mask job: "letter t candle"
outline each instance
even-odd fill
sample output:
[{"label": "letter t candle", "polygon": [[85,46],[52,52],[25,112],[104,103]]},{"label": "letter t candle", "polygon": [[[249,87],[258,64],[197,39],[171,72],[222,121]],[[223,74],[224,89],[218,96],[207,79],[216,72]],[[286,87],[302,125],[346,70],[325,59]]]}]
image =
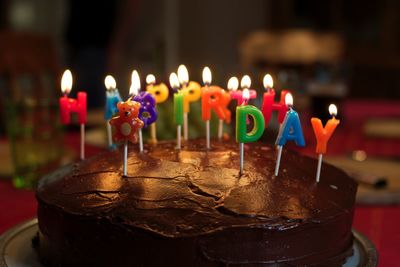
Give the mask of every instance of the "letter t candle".
[{"label": "letter t candle", "polygon": [[77,113],[80,126],[81,139],[80,146],[80,158],[83,160],[85,157],[85,125],[87,118],[87,96],[86,92],[78,92],[77,99],[73,99],[68,97],[68,95],[72,88],[72,83],[73,83],[71,71],[67,69],[64,73],[62,77],[61,84],[61,90],[64,96],[59,99],[60,104],[60,108],[61,122],[66,125],[70,123],[70,113]]},{"label": "letter t candle", "polygon": [[332,117],[331,119],[327,121],[325,127],[322,126],[321,120],[315,117],[311,119],[311,123],[317,140],[316,152],[318,155],[318,163],[316,175],[316,180],[317,184],[320,180],[320,177],[322,161],[323,156],[326,152],[328,142],[340,121],[335,118],[337,114],[337,107],[332,103],[329,107],[329,112]]}]

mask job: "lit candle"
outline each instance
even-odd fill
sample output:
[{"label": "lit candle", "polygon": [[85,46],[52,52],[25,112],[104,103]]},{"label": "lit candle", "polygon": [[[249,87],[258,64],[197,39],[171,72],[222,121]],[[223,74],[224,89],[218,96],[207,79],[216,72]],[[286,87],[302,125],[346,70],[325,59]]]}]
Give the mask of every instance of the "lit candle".
[{"label": "lit candle", "polygon": [[202,74],[203,78],[204,87],[202,89],[202,118],[206,123],[206,145],[207,149],[210,149],[210,128],[211,110],[215,110],[214,111],[220,120],[224,120],[226,114],[224,108],[224,99],[225,97],[222,88],[215,86],[210,86],[212,79],[211,70],[207,67],[205,67]]},{"label": "lit candle", "polygon": [[[131,84],[130,88],[129,93],[131,99],[134,100],[135,97],[139,95],[140,87],[141,87],[139,74],[138,73],[136,70],[133,70],[131,77]],[[143,141],[142,128],[144,127],[142,127],[138,129],[139,137],[139,150],[142,154],[143,150]],[[157,116],[155,115],[152,116],[156,118],[154,119],[157,119]],[[140,114],[141,111],[139,109],[139,117],[141,113]],[[142,111],[143,113],[143,109],[141,107]]]},{"label": "lit candle", "polygon": [[[165,102],[168,98],[169,94],[169,92],[168,88],[164,83],[156,84],[156,79],[154,75],[153,74],[149,74],[146,78],[146,84],[147,82],[146,91],[148,92],[154,96],[157,105],[158,104]],[[151,142],[153,143],[157,143],[157,141],[156,122],[155,122],[150,125],[151,129]]]},{"label": "lit candle", "polygon": [[[243,89],[243,101],[242,105],[236,107],[236,139],[239,144],[240,156],[240,176],[243,172],[244,164],[244,143],[253,142],[258,140],[262,136],[264,129],[264,119],[261,111],[254,106],[251,105],[247,105],[247,102],[250,97],[249,89]],[[253,129],[248,133],[247,130],[247,120],[248,116],[252,116],[254,123]]]},{"label": "lit candle", "polygon": [[321,121],[319,118],[312,117],[311,122],[317,142],[316,151],[318,155],[318,163],[316,175],[316,180],[317,184],[320,180],[320,177],[322,161],[323,154],[326,154],[327,144],[333,133],[340,122],[340,120],[338,120],[334,117],[337,115],[337,107],[332,103],[329,107],[329,112],[332,117],[327,122],[324,128]]},{"label": "lit candle", "polygon": [[180,87],[178,77],[175,73],[171,73],[169,77],[169,80],[171,88],[175,91],[174,96],[174,114],[175,122],[177,125],[177,138],[176,136],[177,149],[181,149],[181,128],[184,122],[184,97],[183,93],[179,90]]},{"label": "lit candle", "polygon": [[138,118],[140,107],[140,103],[133,101],[129,98],[126,102],[120,102],[117,104],[118,112],[118,116],[113,117],[110,121],[110,123],[115,129],[113,137],[114,141],[117,142],[124,141],[123,174],[125,177],[127,174],[127,161],[128,145],[128,141],[136,144],[137,140],[136,132],[141,129],[144,125],[143,121]]},{"label": "lit candle", "polygon": [[[255,99],[257,96],[257,92],[254,90],[250,89],[251,84],[251,80],[249,76],[248,75],[244,75],[241,80],[240,84],[242,89],[248,89],[249,91],[249,99]],[[237,86],[236,89],[232,90],[231,91],[231,98],[237,100],[237,105],[242,105],[244,102],[247,103],[247,101],[244,101],[243,96],[243,91],[237,90]],[[233,78],[232,82],[236,84],[237,77],[232,77],[231,79]]]},{"label": "lit candle", "polygon": [[267,127],[272,115],[272,111],[274,110],[278,112],[278,120],[279,124],[282,124],[285,118],[288,108],[285,102],[285,95],[290,92],[287,90],[282,90],[280,96],[280,102],[276,103],[274,101],[275,95],[275,91],[273,88],[273,80],[271,74],[266,74],[263,80],[263,84],[266,91],[263,96],[262,110],[265,121],[265,127]]},{"label": "lit candle", "polygon": [[105,113],[104,117],[106,121],[107,131],[108,142],[109,148],[114,148],[112,140],[112,135],[111,126],[109,122],[110,119],[118,112],[117,103],[121,102],[122,100],[119,93],[118,89],[116,87],[116,82],[114,78],[110,75],[107,75],[105,79],[106,95],[106,100]]},{"label": "lit candle", "polygon": [[181,89],[182,94],[183,92],[184,98],[184,121],[183,126],[184,136],[184,140],[187,141],[189,137],[188,124],[188,114],[190,111],[190,104],[191,102],[195,102],[199,100],[201,96],[201,85],[196,82],[190,81],[189,83],[189,75],[187,69],[185,65],[180,65],[178,68],[178,77]]},{"label": "lit candle", "polygon": [[68,95],[72,88],[72,74],[70,70],[66,70],[62,76],[61,85],[61,90],[64,96],[59,99],[60,104],[60,108],[61,122],[64,124],[70,124],[70,113],[78,113],[78,119],[80,126],[81,137],[80,148],[80,158],[83,159],[85,158],[85,152],[84,148],[85,140],[85,125],[87,118],[87,96],[86,92],[77,92],[77,99],[73,99],[68,97]]},{"label": "lit candle", "polygon": [[287,112],[277,138],[276,140],[276,144],[278,148],[278,152],[277,157],[275,171],[275,176],[278,176],[283,146],[285,145],[287,141],[295,141],[296,145],[301,146],[305,146],[305,143],[301,126],[300,120],[297,112],[292,108],[293,104],[293,98],[291,94],[287,93],[285,97],[285,102],[289,109]]},{"label": "lit candle", "polygon": [[231,100],[230,93],[221,88],[222,96],[222,102],[221,104],[225,114],[225,119],[219,119],[218,134],[218,139],[221,140],[222,140],[223,134],[223,128],[224,120],[226,124],[230,124],[231,120],[231,112],[228,107],[229,104]]}]

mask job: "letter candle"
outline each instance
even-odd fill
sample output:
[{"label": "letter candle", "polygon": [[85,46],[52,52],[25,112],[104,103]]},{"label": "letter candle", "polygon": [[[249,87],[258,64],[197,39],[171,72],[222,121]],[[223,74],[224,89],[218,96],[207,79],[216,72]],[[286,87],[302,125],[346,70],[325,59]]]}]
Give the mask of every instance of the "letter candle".
[{"label": "letter candle", "polygon": [[311,122],[317,142],[316,151],[318,155],[318,162],[316,176],[316,180],[317,184],[320,180],[320,177],[322,161],[323,156],[326,152],[328,142],[333,133],[340,122],[340,121],[335,118],[337,114],[337,107],[332,103],[329,107],[329,112],[332,117],[327,122],[324,128],[321,121],[321,120],[315,117],[311,118]]},{"label": "letter candle", "polygon": [[73,99],[68,97],[68,95],[72,88],[72,83],[73,83],[71,71],[67,69],[63,74],[61,82],[61,90],[64,96],[59,98],[60,108],[61,122],[64,124],[70,124],[70,113],[78,113],[78,120],[80,124],[81,141],[80,142],[80,158],[83,160],[85,157],[85,125],[87,118],[87,96],[86,92],[77,92],[77,99]]},{"label": "letter candle", "polygon": [[[251,80],[249,76],[248,75],[244,75],[241,80],[240,84],[242,89],[249,89],[249,95],[249,99],[255,99],[257,96],[257,94],[255,90],[250,90],[251,82]],[[237,104],[238,106],[244,104],[242,103],[246,101],[243,100],[243,91],[237,90],[237,87],[235,90],[231,90],[230,94],[232,99],[236,99],[237,100]],[[234,78],[238,79],[235,77],[233,77],[230,79]]]},{"label": "letter candle", "polygon": [[169,77],[169,79],[170,85],[175,92],[174,95],[174,114],[175,122],[177,125],[177,138],[176,136],[177,149],[181,149],[181,129],[182,125],[184,122],[184,97],[183,93],[179,90],[180,87],[178,77],[175,73],[171,73]]},{"label": "letter candle", "polygon": [[289,109],[287,112],[277,138],[276,140],[276,144],[278,148],[278,152],[277,157],[275,171],[275,176],[278,176],[283,146],[285,145],[287,141],[294,141],[299,146],[305,146],[305,143],[302,131],[300,120],[297,112],[293,108],[293,98],[291,94],[287,93],[285,97],[285,102]]},{"label": "letter candle", "polygon": [[117,103],[121,102],[122,100],[119,93],[118,89],[116,87],[116,82],[112,75],[107,75],[105,78],[106,95],[106,99],[105,112],[104,117],[106,121],[107,131],[107,136],[108,144],[109,148],[114,148],[112,138],[112,131],[111,126],[109,122],[112,117],[117,113],[118,113]]},{"label": "letter candle", "polygon": [[222,98],[222,105],[225,115],[225,120],[222,119],[219,119],[218,132],[218,139],[221,140],[222,140],[223,134],[223,127],[224,121],[226,122],[224,123],[230,124],[231,120],[231,112],[228,107],[229,104],[231,99],[230,94],[230,93],[221,88]]},{"label": "letter candle", "polygon": [[275,91],[273,88],[273,80],[271,74],[266,74],[263,80],[263,84],[266,91],[263,96],[263,101],[261,110],[264,116],[265,122],[265,127],[267,127],[272,115],[272,111],[274,110],[278,111],[278,121],[281,126],[285,118],[286,112],[287,114],[288,108],[285,102],[285,95],[290,92],[287,90],[282,90],[280,96],[280,102],[276,103],[274,101],[275,95]]},{"label": "letter candle", "polygon": [[[149,74],[146,78],[146,84],[147,82],[146,91],[148,92],[154,96],[156,104],[159,104],[164,102],[168,99],[169,93],[168,87],[163,83],[157,84],[156,83],[156,79],[154,75],[153,74]],[[150,125],[151,142],[153,143],[157,143],[157,137],[156,122],[155,122]]]},{"label": "letter candle", "polygon": [[[264,119],[261,111],[252,105],[247,105],[247,102],[250,97],[249,89],[243,89],[243,101],[242,105],[236,107],[236,140],[239,144],[240,158],[240,175],[244,174],[243,173],[244,165],[244,143],[253,142],[258,140],[262,136],[264,129]],[[254,121],[254,125],[252,130],[247,134],[247,120],[248,116],[252,116]]]},{"label": "letter candle", "polygon": [[196,82],[190,81],[189,83],[189,75],[187,69],[185,65],[180,65],[178,68],[178,76],[179,82],[181,86],[181,92],[183,93],[184,97],[184,124],[183,122],[184,127],[183,132],[184,130],[184,140],[187,141],[189,137],[188,124],[188,114],[190,111],[190,102],[194,102],[199,100],[201,96],[201,89],[200,85]]},{"label": "letter candle", "polygon": [[[130,98],[130,99],[134,100],[134,96],[135,98],[138,94],[141,86],[140,82],[140,78],[138,72],[135,70],[133,70],[131,77],[131,84],[129,92]],[[138,129],[139,137],[139,150],[142,154],[143,150],[143,144],[142,127]]]},{"label": "letter candle", "polygon": [[222,88],[215,86],[210,86],[212,79],[211,70],[207,67],[205,67],[202,72],[204,87],[200,90],[202,90],[202,118],[206,124],[206,148],[210,150],[210,130],[211,110],[214,110],[220,120],[224,120],[226,114],[224,108],[224,94]]}]

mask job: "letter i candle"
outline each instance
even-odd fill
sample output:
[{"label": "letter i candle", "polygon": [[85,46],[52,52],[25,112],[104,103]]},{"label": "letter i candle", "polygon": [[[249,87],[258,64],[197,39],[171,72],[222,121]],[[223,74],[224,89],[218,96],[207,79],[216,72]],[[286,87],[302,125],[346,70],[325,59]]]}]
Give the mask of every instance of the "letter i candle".
[{"label": "letter i candle", "polygon": [[318,162],[316,176],[316,180],[317,184],[320,180],[320,177],[322,161],[323,156],[326,152],[328,142],[333,133],[340,122],[340,120],[338,120],[334,117],[337,115],[337,107],[332,103],[329,107],[329,112],[332,117],[327,122],[324,128],[321,121],[321,120],[315,117],[311,118],[311,122],[317,142],[316,151],[318,155]]},{"label": "letter i candle", "polygon": [[[239,144],[240,160],[240,175],[244,174],[243,173],[244,167],[244,143],[253,142],[258,140],[262,135],[264,131],[264,119],[261,111],[254,106],[250,105],[247,105],[247,102],[250,97],[249,89],[243,89],[243,100],[242,105],[236,107],[236,140]],[[254,123],[253,129],[247,134],[247,120],[248,116],[252,116]]]},{"label": "letter i candle", "polygon": [[285,145],[287,141],[295,141],[296,145],[301,146],[305,146],[305,142],[298,113],[292,108],[293,104],[293,98],[291,94],[287,93],[285,97],[285,102],[289,109],[286,114],[281,128],[280,128],[278,136],[276,140],[276,144],[278,148],[276,163],[275,170],[275,176],[278,176],[283,146]]},{"label": "letter i candle", "polygon": [[80,144],[80,158],[83,160],[85,157],[85,125],[87,118],[87,96],[86,92],[77,92],[77,99],[73,99],[68,97],[68,95],[72,88],[72,83],[73,83],[71,71],[67,69],[63,74],[61,82],[61,90],[64,96],[59,99],[60,104],[60,108],[61,122],[66,125],[70,123],[70,113],[77,113],[80,126],[81,139]]},{"label": "letter i candle", "polygon": [[169,77],[169,80],[171,88],[175,91],[174,96],[174,114],[175,122],[177,126],[177,132],[176,143],[177,143],[176,147],[177,149],[181,149],[181,132],[182,126],[184,122],[184,94],[179,90],[180,86],[178,77],[175,73],[171,73]]}]

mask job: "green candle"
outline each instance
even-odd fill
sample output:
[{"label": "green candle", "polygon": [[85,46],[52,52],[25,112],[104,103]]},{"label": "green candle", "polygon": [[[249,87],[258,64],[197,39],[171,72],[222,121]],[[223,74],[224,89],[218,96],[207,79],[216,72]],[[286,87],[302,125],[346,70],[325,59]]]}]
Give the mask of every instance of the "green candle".
[{"label": "green candle", "polygon": [[[242,105],[237,107],[236,112],[236,139],[238,143],[245,143],[257,141],[263,133],[264,129],[264,120],[262,112],[254,106],[250,105]],[[254,126],[252,130],[247,134],[247,126],[246,122],[247,116],[252,116],[254,121]]]},{"label": "green candle", "polygon": [[184,104],[184,96],[182,92],[176,92],[178,93],[174,93],[174,108],[175,122],[177,125],[181,125],[183,124],[184,116],[184,108],[183,110]]}]

